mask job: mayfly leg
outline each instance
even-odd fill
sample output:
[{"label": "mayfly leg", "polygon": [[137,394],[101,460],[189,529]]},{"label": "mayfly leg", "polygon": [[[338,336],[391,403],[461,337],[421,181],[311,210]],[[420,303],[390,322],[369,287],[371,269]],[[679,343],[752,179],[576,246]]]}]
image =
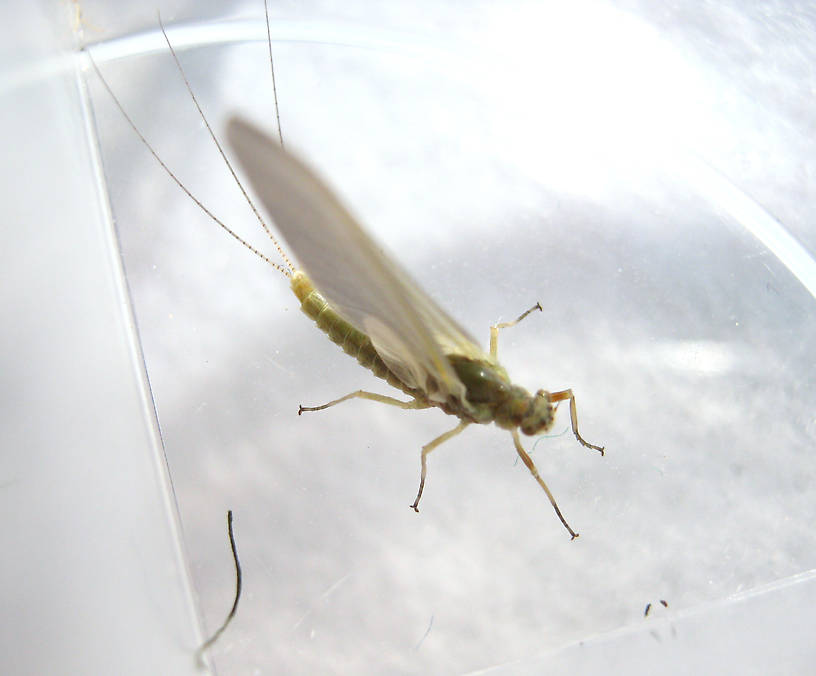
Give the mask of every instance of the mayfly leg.
[{"label": "mayfly leg", "polygon": [[454,428],[436,438],[424,446],[423,445],[421,456],[421,476],[419,488],[417,496],[411,507],[414,511],[418,513],[418,505],[423,492],[427,469],[427,457],[433,450],[446,441],[457,435],[467,427],[471,423],[467,422],[462,422]]},{"label": "mayfly leg", "polygon": [[322,405],[311,407],[299,405],[298,416],[305,412],[309,412],[323,410],[348,400],[355,398],[360,398],[390,405],[405,409],[417,410],[421,409],[430,408],[431,404],[415,399],[406,402],[392,397],[362,390],[359,390]]},{"label": "mayfly leg", "polygon": [[[415,399],[406,402],[392,397],[362,390],[358,390],[320,406],[309,407],[299,406],[298,416],[305,411],[309,412],[322,410],[354,398],[359,398],[391,405],[404,409],[418,410],[433,407],[430,403]],[[444,433],[422,447],[421,456],[421,474],[419,488],[416,498],[411,507],[414,511],[418,512],[418,505],[423,492],[427,473],[427,456],[436,448],[461,432],[471,423],[462,422],[454,428]]]},{"label": "mayfly leg", "polygon": [[[515,428],[511,433],[517,453],[546,494],[558,517],[573,539],[579,536],[568,524],[562,514],[553,495],[539,473],[530,455],[523,449],[518,432]],[[570,416],[572,430],[577,440],[584,446],[599,451],[603,456],[605,447],[596,446],[585,441],[578,432],[577,411],[574,394],[571,389],[561,391],[549,394],[550,402],[557,403],[564,400],[570,400]],[[498,334],[500,329],[509,328],[519,323],[535,310],[544,311],[539,302],[523,313],[513,321],[496,324],[490,327],[490,356],[497,359],[498,343]]]},{"label": "mayfly leg", "polygon": [[566,521],[561,512],[553,495],[544,481],[541,477],[530,455],[524,450],[519,437],[518,431],[514,428],[511,432],[517,453],[546,494],[559,519],[570,534],[572,539],[576,538],[580,535],[573,530]]},{"label": "mayfly leg", "polygon": [[582,438],[578,431],[577,408],[574,395],[571,389],[567,389],[558,392],[550,393],[550,401],[555,403],[569,399],[571,427],[575,437],[585,447],[598,451],[603,457],[605,447],[594,445],[589,443]]},{"label": "mayfly leg", "polygon": [[[567,389],[558,392],[550,393],[550,401],[556,403],[569,399],[571,427],[574,435],[580,444],[588,448],[598,451],[603,457],[605,448],[586,442],[578,431],[577,408],[574,395],[571,389]],[[544,311],[539,302],[535,305],[523,313],[513,321],[496,324],[490,327],[490,356],[497,359],[498,339],[498,333],[500,329],[509,328],[519,323],[535,310]]]},{"label": "mayfly leg", "polygon": [[543,309],[539,302],[535,305],[523,313],[513,321],[496,324],[490,327],[490,356],[497,359],[498,341],[498,334],[500,329],[512,327],[520,322],[535,310],[543,311]]}]

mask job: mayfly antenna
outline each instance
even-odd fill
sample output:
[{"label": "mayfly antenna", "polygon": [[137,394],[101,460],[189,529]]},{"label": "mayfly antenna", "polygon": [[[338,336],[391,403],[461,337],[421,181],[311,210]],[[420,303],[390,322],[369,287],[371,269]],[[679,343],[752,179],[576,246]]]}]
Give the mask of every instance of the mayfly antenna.
[{"label": "mayfly antenna", "polygon": [[265,16],[266,22],[268,51],[269,53],[269,59],[273,92],[275,114],[280,143],[281,147],[285,147],[283,139],[276,85],[276,80],[274,68],[274,63],[272,51],[272,46],[268,4],[268,0],[264,0]]},{"label": "mayfly antenna", "polygon": [[175,51],[167,35],[159,12],[157,13],[159,26],[182,79],[199,114],[224,162],[244,197],[264,230],[290,271],[284,273],[290,277],[294,267],[257,209],[234,170],[233,167],[211,127],[196,97]]},{"label": "mayfly antenna", "polygon": [[90,51],[87,47],[82,47],[97,75],[114,103],[128,124],[146,148],[165,172],[187,196],[193,202],[212,220],[231,236],[251,252],[288,277],[292,276],[290,270],[273,261],[244,239],[228,226],[204,205],[183,183],[161,158],[157,152],[141,132],[103,76]]}]

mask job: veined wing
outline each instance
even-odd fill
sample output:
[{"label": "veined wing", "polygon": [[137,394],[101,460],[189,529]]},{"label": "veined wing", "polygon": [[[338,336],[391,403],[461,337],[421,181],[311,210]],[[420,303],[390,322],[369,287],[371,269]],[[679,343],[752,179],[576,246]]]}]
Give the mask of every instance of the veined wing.
[{"label": "veined wing", "polygon": [[483,359],[488,358],[471,337],[411,280],[407,272],[383,253],[329,188],[309,168],[248,122],[233,117],[228,123],[227,136],[254,189],[306,273],[335,310],[357,328],[370,336],[379,355],[408,386],[422,388],[432,399],[441,400],[452,394],[466,407],[465,389],[447,360],[445,354],[462,354]]}]

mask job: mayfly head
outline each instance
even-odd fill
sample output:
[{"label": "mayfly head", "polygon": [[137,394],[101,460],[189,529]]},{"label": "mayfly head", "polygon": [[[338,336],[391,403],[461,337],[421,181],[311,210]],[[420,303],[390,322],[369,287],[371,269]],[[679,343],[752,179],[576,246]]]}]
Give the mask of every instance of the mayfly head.
[{"label": "mayfly head", "polygon": [[551,427],[553,422],[555,409],[551,401],[549,393],[544,390],[540,389],[529,400],[529,406],[527,411],[521,420],[519,427],[524,434],[531,436],[547,430]]}]

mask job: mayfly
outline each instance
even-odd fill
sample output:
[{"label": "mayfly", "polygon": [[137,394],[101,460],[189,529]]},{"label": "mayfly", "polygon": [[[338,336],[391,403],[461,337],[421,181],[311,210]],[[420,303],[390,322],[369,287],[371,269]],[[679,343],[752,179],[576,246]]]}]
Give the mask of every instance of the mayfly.
[{"label": "mayfly", "polygon": [[[534,395],[512,383],[497,359],[499,330],[515,325],[541,306],[537,304],[512,321],[491,326],[489,353],[485,353],[471,336],[412,281],[402,268],[384,254],[335,195],[315,173],[276,142],[246,121],[234,117],[228,122],[227,137],[254,190],[301,265],[296,268],[259,215],[259,220],[282,258],[283,266],[272,261],[210,213],[167,168],[127,115],[103,78],[102,82],[145,145],[180,187],[215,221],[242,244],[286,276],[304,312],[334,342],[374,374],[411,397],[406,401],[360,389],[321,406],[300,406],[298,414],[322,410],[356,397],[414,410],[436,407],[459,419],[458,425],[422,446],[420,485],[412,507],[417,512],[426,481],[428,454],[472,424],[494,424],[510,432],[517,453],[546,494],[560,520],[573,539],[578,536],[563,517],[555,499],[520,440],[519,431],[530,436],[550,430],[558,403],[568,400],[572,432],[581,445],[603,453],[605,448],[588,443],[579,433],[575,397],[570,389],[550,393],[540,388]],[[232,168],[182,72],[181,73],[202,118],[231,172]],[[167,44],[181,72],[177,57],[168,39]]]}]

